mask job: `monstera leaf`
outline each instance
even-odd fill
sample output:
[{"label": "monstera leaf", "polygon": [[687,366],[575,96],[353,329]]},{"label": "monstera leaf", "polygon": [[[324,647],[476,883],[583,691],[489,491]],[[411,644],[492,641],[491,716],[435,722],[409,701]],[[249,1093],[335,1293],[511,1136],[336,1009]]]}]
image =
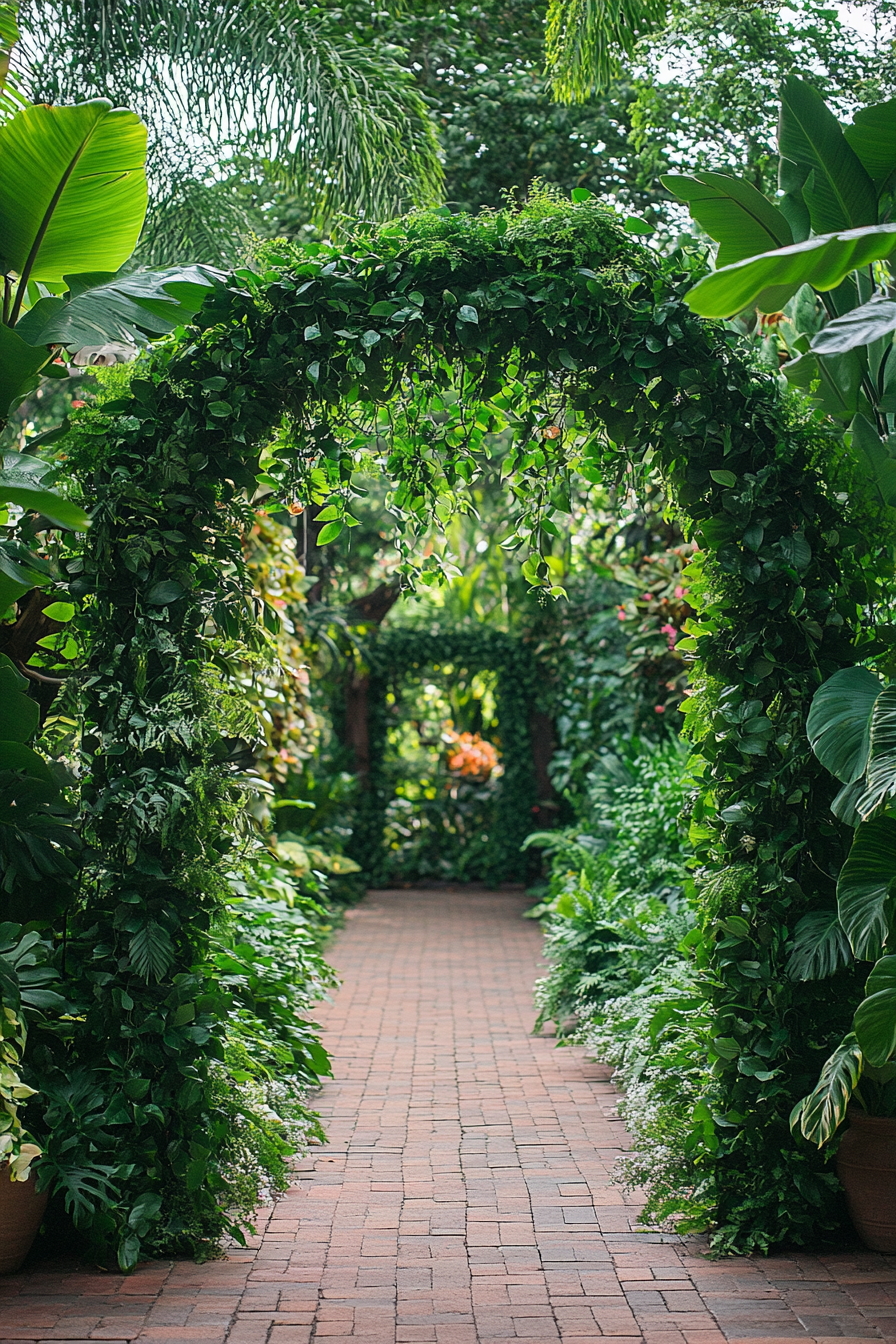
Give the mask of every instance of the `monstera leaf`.
[{"label": "monstera leaf", "polygon": [[853,667],[839,670],[815,693],[807,720],[807,734],[813,751],[823,766],[846,785],[861,779],[865,772],[869,754],[872,710],[884,686],[879,678],[865,668]]},{"label": "monstera leaf", "polygon": [[896,1052],[896,956],[891,955],[881,958],[872,970],[866,985],[866,997],[855,1013],[853,1026],[857,1040],[868,1063],[876,1067],[883,1067]]},{"label": "monstera leaf", "polygon": [[800,1132],[807,1140],[820,1146],[830,1139],[845,1117],[848,1104],[860,1080],[864,1064],[863,1053],[855,1035],[850,1033],[840,1044],[824,1065],[816,1088],[793,1109],[790,1119],[791,1128]]},{"label": "monstera leaf", "polygon": [[837,889],[839,918],[854,954],[859,960],[870,960],[880,957],[893,924],[894,906],[894,884],[896,880],[896,820],[888,816],[881,816],[859,825],[848,857],[839,875]]}]

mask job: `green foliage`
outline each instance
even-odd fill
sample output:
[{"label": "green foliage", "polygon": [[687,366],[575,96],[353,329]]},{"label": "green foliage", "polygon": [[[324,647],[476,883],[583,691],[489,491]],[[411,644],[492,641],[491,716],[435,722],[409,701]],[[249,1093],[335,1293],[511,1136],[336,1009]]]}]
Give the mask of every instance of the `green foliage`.
[{"label": "green foliage", "polygon": [[77,874],[81,839],[73,826],[74,809],[61,795],[61,787],[44,758],[30,744],[38,731],[39,707],[26,693],[28,682],[5,655],[0,654],[0,831],[0,913],[26,923],[34,918],[50,918],[70,903]]},{"label": "green foliage", "polygon": [[797,1104],[791,1116],[791,1126],[798,1126],[804,1138],[820,1146],[836,1130],[845,1117],[847,1105],[860,1079],[864,1062],[863,1053],[854,1034],[849,1033],[823,1066],[819,1081],[813,1092]]},{"label": "green foliage", "polygon": [[[152,129],[152,208],[141,252],[148,261],[164,265],[200,255],[204,260],[234,262],[257,221],[264,222],[265,195],[273,184],[297,197],[304,217],[327,224],[342,210],[374,217],[438,198],[442,179],[433,128],[411,75],[386,43],[360,44],[329,9],[253,0],[215,10],[195,0],[128,0],[84,8],[78,0],[22,0],[21,25],[30,68],[29,92],[35,101],[62,102],[86,96],[113,98],[136,108]],[[152,62],[157,78],[145,78],[146,61]]]},{"label": "green foliage", "polygon": [[[477,877],[491,883],[525,879],[532,867],[520,850],[531,825],[532,810],[537,800],[532,753],[530,717],[535,706],[537,675],[532,653],[524,641],[504,632],[476,626],[454,630],[393,626],[379,632],[364,652],[370,668],[369,705],[369,744],[370,770],[361,796],[352,844],[352,855],[366,867],[371,883],[383,886],[389,870],[381,840],[391,789],[385,749],[389,720],[386,702],[389,685],[402,675],[448,664],[474,672],[489,671],[495,676],[496,721],[499,727],[503,772],[489,805],[489,841],[477,858],[467,857]],[[484,798],[469,799],[472,806],[482,806]]]},{"label": "green foliage", "polygon": [[661,26],[668,10],[664,0],[614,0],[614,4],[601,4],[593,0],[550,0],[547,13],[546,48],[548,70],[556,97],[569,101],[584,101],[595,89],[601,90],[618,70],[619,56],[631,57],[639,39]]},{"label": "green foliage", "polygon": [[605,754],[587,777],[588,807],[577,829],[535,833],[526,841],[551,855],[550,897],[535,911],[547,922],[546,955],[555,963],[548,976],[536,984],[537,1028],[552,1019],[563,1035],[568,1019],[593,1019],[605,1002],[638,987],[674,951],[694,917],[689,914],[687,892],[693,888],[686,871],[687,843],[680,817],[693,783],[685,771],[687,752],[675,741],[646,748],[634,741],[622,755]]},{"label": "green foliage", "polygon": [[42,1008],[65,1002],[45,986],[56,977],[46,967],[47,946],[36,932],[24,933],[20,925],[0,922],[0,1179],[27,1180],[30,1174],[30,1165],[43,1151],[24,1127],[19,1112],[22,1106],[35,1091],[22,1080],[23,1060],[27,1038],[27,1017],[40,1014]]},{"label": "green foliage", "polygon": [[[790,1142],[788,1115],[844,1027],[842,999],[784,975],[790,931],[806,910],[830,903],[843,843],[828,819],[829,783],[803,737],[809,700],[826,674],[855,662],[854,633],[875,593],[872,562],[879,545],[865,511],[853,510],[826,458],[830,440],[722,330],[697,322],[678,297],[691,280],[687,254],[662,259],[640,247],[592,200],[568,204],[543,191],[521,213],[418,214],[359,236],[348,250],[275,251],[211,295],[186,340],[157,351],[134,376],[132,392],[78,418],[65,450],[97,505],[80,580],[93,639],[86,683],[87,744],[96,752],[85,792],[92,879],[70,940],[93,990],[82,1021],[72,1028],[71,1061],[121,1085],[132,1076],[151,1080],[153,1113],[118,1130],[116,1152],[129,1161],[125,1222],[144,1195],[160,1195],[164,1210],[148,1244],[179,1249],[222,1230],[226,1182],[217,1165],[222,1119],[214,1094],[214,1063],[223,1052],[225,1012],[201,978],[235,846],[246,782],[230,762],[234,739],[252,731],[219,675],[222,653],[261,646],[238,537],[259,477],[285,498],[351,514],[355,470],[379,471],[400,529],[401,569],[439,583],[440,554],[415,558],[415,537],[448,520],[499,432],[527,577],[547,594],[556,586],[539,535],[569,508],[568,475],[617,480],[628,463],[660,471],[700,550],[683,574],[695,616],[677,649],[696,655],[696,692],[685,701],[702,765],[689,842],[706,874],[699,984],[708,1021],[708,1057],[725,1122],[694,1116],[691,1153],[703,1176],[694,1197],[724,1248],[761,1249],[832,1224],[831,1183],[819,1160]],[[146,981],[130,963],[130,940],[151,921],[169,934],[174,960],[161,982]],[[167,1202],[187,1182],[195,1201],[193,1232],[179,1231]],[[506,762],[529,758],[502,742]],[[146,1151],[165,1133],[164,1154]],[[130,1025],[158,1023],[157,1035]]]}]

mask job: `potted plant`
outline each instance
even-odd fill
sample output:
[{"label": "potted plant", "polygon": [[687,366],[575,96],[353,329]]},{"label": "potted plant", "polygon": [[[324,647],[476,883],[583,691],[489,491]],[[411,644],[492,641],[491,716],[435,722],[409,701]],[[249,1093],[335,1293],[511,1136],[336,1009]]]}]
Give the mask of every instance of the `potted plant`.
[{"label": "potted plant", "polygon": [[806,728],[816,757],[844,784],[831,807],[836,817],[857,827],[850,851],[837,880],[837,911],[810,913],[797,926],[791,965],[800,978],[814,978],[831,973],[851,958],[874,962],[850,1031],[825,1063],[814,1091],[795,1106],[790,1124],[806,1138],[821,1147],[832,1138],[846,1118],[850,1122],[838,1151],[837,1168],[855,1227],[869,1248],[896,1254],[896,905],[896,683],[886,685],[867,668],[855,667],[836,672],[815,695]]}]

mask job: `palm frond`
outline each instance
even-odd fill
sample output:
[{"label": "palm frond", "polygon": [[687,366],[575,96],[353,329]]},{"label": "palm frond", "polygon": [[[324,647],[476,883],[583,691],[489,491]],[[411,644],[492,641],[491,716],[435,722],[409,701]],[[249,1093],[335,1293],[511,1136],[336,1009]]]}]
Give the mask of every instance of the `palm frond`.
[{"label": "palm frond", "polygon": [[668,8],[666,0],[549,0],[546,24],[546,62],[547,72],[555,97],[561,102],[580,103],[605,88],[619,69],[620,57],[631,56],[639,40],[655,31],[664,22]]},{"label": "palm frond", "polygon": [[217,173],[219,163],[238,155],[262,158],[284,189],[313,194],[316,218],[324,222],[340,210],[377,217],[438,199],[442,177],[435,132],[425,104],[395,48],[362,44],[342,31],[328,11],[310,11],[290,0],[234,0],[210,5],[199,0],[23,0],[21,22],[33,96],[59,101],[101,95],[131,106],[145,118],[155,138],[154,156],[163,176],[167,160],[172,173],[184,152],[205,175]]}]

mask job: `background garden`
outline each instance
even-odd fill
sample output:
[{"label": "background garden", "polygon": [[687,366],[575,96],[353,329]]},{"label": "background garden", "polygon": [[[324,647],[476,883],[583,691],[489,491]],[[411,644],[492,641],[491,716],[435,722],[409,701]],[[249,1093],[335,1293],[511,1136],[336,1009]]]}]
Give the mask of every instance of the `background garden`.
[{"label": "background garden", "polygon": [[290,1155],[320,1137],[312,1090],[328,1070],[312,1007],[333,985],[324,944],[365,884],[525,881],[554,966],[535,990],[540,1020],[616,1066],[635,1147],[624,1177],[648,1188],[647,1218],[710,1231],[716,1250],[746,1252],[842,1235],[845,1213],[833,1163],[847,1102],[896,1116],[896,958],[891,953],[896,843],[892,602],[896,391],[894,14],[888,0],[850,8],[650,4],[610,14],[584,1],[409,7],[64,3],[0,4],[0,250],[3,260],[0,600],[0,1160],[51,1197],[44,1231],[129,1267],[148,1254],[210,1255],[225,1234],[243,1236],[261,1194],[285,1187]]}]

